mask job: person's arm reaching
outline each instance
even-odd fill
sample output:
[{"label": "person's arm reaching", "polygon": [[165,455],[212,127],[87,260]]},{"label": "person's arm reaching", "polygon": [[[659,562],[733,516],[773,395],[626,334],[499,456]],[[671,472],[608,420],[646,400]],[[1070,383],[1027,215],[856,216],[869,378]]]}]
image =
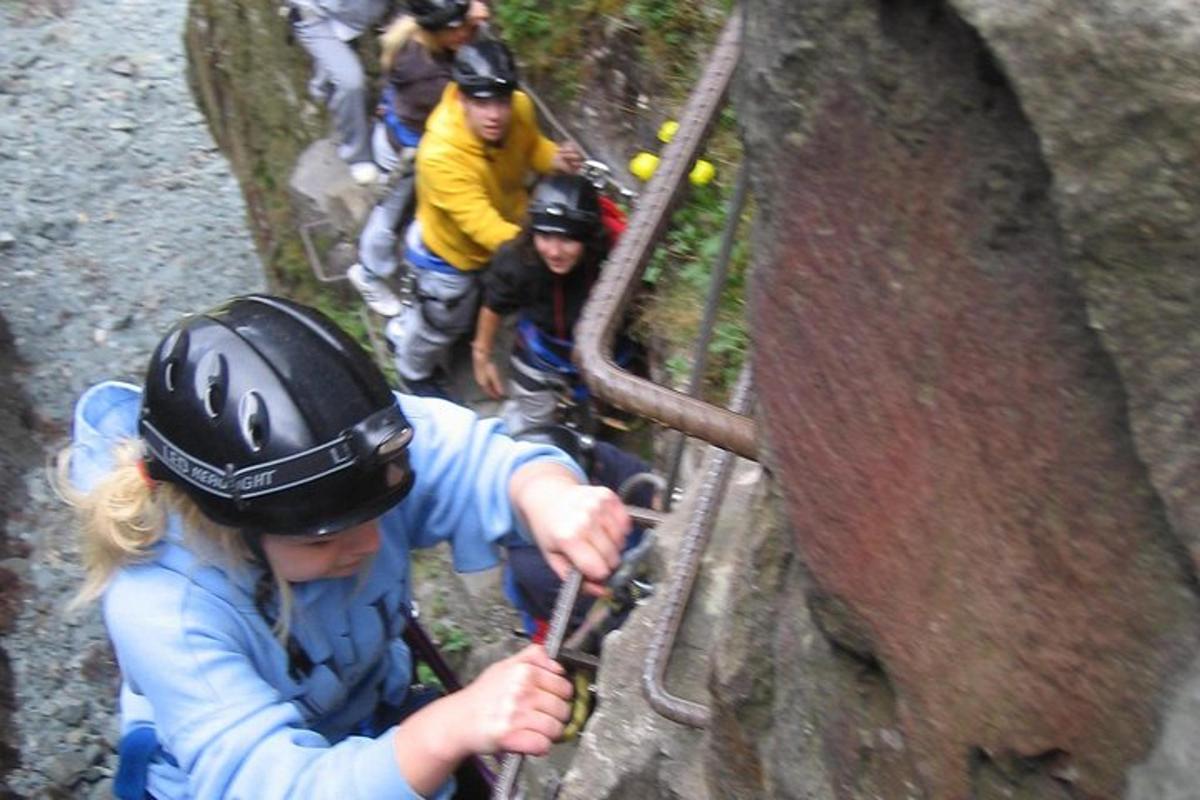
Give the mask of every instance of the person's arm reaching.
[{"label": "person's arm reaching", "polygon": [[396,730],[394,740],[395,756],[402,775],[416,792],[429,796],[444,783],[463,759],[469,756],[503,751],[528,755],[545,755],[554,741],[562,736],[565,721],[570,717],[570,701],[573,691],[561,665],[549,658],[541,646],[531,646],[513,656],[493,664],[461,691],[447,696],[427,706],[403,722]]},{"label": "person's arm reaching", "polygon": [[496,418],[477,419],[469,410],[447,402],[401,395],[402,408],[416,432],[409,451],[416,481],[408,497],[381,520],[381,530],[400,524],[414,547],[431,546],[442,540],[451,542],[455,568],[463,572],[489,568],[498,563],[499,552],[493,549],[513,533],[537,545],[560,577],[572,566],[582,571],[589,589],[597,594],[617,564],[632,522],[621,500],[609,488],[587,485],[581,469],[563,451],[548,445],[516,441],[503,434],[502,422]]},{"label": "person's arm reaching", "polygon": [[381,531],[395,530],[417,548],[449,542],[455,569],[466,572],[491,568],[499,563],[502,547],[520,542],[536,543],[523,515],[514,505],[511,493],[514,477],[528,465],[557,465],[578,484],[585,479],[582,470],[561,450],[545,444],[512,440],[506,433],[499,417],[480,418],[467,409],[445,401],[400,394],[401,407],[416,432],[409,448],[410,462],[416,478],[408,497],[381,518]]},{"label": "person's arm reaching", "polygon": [[502,316],[485,305],[481,305],[478,317],[475,336],[471,344],[473,373],[477,383],[488,396],[497,400],[503,398],[504,388],[498,369],[492,359],[492,353],[496,336],[502,321]]},{"label": "person's arm reaching", "polygon": [[557,144],[543,134],[538,124],[535,110],[531,98],[518,90],[513,96],[514,126],[524,131],[525,135],[529,136],[528,155],[530,165],[532,169],[542,175],[555,172],[577,173],[582,166],[584,156],[577,145],[572,142]]},{"label": "person's arm reaching", "polygon": [[577,144],[573,141],[568,140],[558,145],[557,150],[551,163],[552,171],[570,174],[578,174],[582,168],[584,160],[584,155]]}]

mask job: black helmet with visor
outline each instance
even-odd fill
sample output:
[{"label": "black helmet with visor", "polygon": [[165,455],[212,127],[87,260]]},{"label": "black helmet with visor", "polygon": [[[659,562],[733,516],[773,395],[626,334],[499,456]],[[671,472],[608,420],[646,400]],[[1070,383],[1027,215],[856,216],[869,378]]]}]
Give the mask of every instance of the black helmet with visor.
[{"label": "black helmet with visor", "polygon": [[407,4],[409,11],[419,26],[427,30],[434,31],[462,26],[466,21],[472,0],[410,0]]},{"label": "black helmet with visor", "polygon": [[457,51],[450,74],[462,94],[477,99],[500,98],[509,97],[518,87],[518,72],[512,53],[502,42],[495,40],[485,40],[465,45]]},{"label": "black helmet with visor", "polygon": [[594,237],[601,228],[601,218],[598,194],[591,182],[582,176],[555,174],[542,179],[536,187],[529,203],[530,228],[535,232],[562,235],[578,241],[587,241]]},{"label": "black helmet with visor", "polygon": [[414,478],[406,452],[413,433],[378,367],[357,343],[320,312],[278,297],[250,294],[180,321],[159,343],[148,366],[139,425],[150,477],[178,485],[212,521],[252,534],[326,535],[374,519],[400,501],[409,492]]}]

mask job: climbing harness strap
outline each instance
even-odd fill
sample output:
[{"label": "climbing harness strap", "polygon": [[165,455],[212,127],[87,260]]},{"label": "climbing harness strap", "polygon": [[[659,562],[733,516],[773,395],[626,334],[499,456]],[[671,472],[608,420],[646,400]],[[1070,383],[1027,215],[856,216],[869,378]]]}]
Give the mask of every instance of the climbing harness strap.
[{"label": "climbing harness strap", "polygon": [[[551,390],[555,391],[568,390],[572,401],[577,404],[586,402],[590,396],[586,386],[579,378],[579,373],[571,359],[572,350],[574,345],[572,341],[551,336],[529,318],[523,316],[518,319],[516,343],[513,353],[513,365],[512,379],[526,389],[532,391]],[[624,367],[631,363],[635,355],[635,349],[628,338],[619,337],[614,356],[616,363]]]},{"label": "climbing harness strap", "polygon": [[[419,223],[413,221],[406,234],[404,254],[407,265],[413,267],[412,294],[416,307],[427,326],[431,329],[455,336],[465,334],[474,322],[480,294],[479,273],[459,270],[427,248],[421,236]],[[454,277],[458,282],[448,282],[422,278],[420,271]]]},{"label": "climbing harness strap", "polygon": [[401,121],[396,111],[395,88],[389,85],[383,89],[380,106],[383,112],[382,116],[392,147],[398,151],[404,148],[416,148],[419,144],[423,133],[414,130]]},{"label": "climbing harness strap", "polygon": [[530,366],[545,372],[550,372],[569,377],[574,377],[579,373],[569,359],[574,342],[549,335],[526,316],[521,316],[517,323],[517,332],[520,346],[525,350],[526,359]]},{"label": "climbing harness strap", "polygon": [[414,221],[409,227],[405,235],[405,245],[404,254],[405,258],[413,267],[451,275],[459,275],[464,273],[430,250],[423,240],[419,223]]},{"label": "climbing harness strap", "polygon": [[119,800],[144,800],[151,797],[146,789],[149,767],[152,762],[157,756],[172,766],[177,766],[175,759],[163,750],[157,738],[155,728],[149,725],[140,725],[132,728],[122,736],[118,746],[118,767],[114,777],[112,790],[113,796]]}]

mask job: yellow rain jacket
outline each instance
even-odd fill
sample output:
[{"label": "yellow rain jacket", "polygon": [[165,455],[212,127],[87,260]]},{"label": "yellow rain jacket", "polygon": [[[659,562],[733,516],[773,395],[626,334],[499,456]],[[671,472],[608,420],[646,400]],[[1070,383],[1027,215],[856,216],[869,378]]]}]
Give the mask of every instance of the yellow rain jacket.
[{"label": "yellow rain jacket", "polygon": [[450,82],[429,118],[416,155],[417,218],[427,248],[463,272],[477,270],[486,265],[497,247],[519,234],[528,199],[526,184],[530,170],[543,174],[549,172],[558,146],[540,133],[531,99],[521,91],[514,92],[509,130],[500,146],[487,144],[468,129],[456,84]]}]

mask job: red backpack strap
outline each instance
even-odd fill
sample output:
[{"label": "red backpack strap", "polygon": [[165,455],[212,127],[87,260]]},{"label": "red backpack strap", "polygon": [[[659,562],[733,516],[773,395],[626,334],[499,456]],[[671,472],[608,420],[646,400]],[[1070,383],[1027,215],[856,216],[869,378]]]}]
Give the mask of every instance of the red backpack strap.
[{"label": "red backpack strap", "polygon": [[610,198],[601,194],[599,201],[601,221],[608,233],[611,242],[614,246],[626,228],[628,224],[627,214]]},{"label": "red backpack strap", "polygon": [[549,620],[534,618],[535,624],[535,630],[530,639],[533,644],[544,644],[547,638],[549,631]]}]

